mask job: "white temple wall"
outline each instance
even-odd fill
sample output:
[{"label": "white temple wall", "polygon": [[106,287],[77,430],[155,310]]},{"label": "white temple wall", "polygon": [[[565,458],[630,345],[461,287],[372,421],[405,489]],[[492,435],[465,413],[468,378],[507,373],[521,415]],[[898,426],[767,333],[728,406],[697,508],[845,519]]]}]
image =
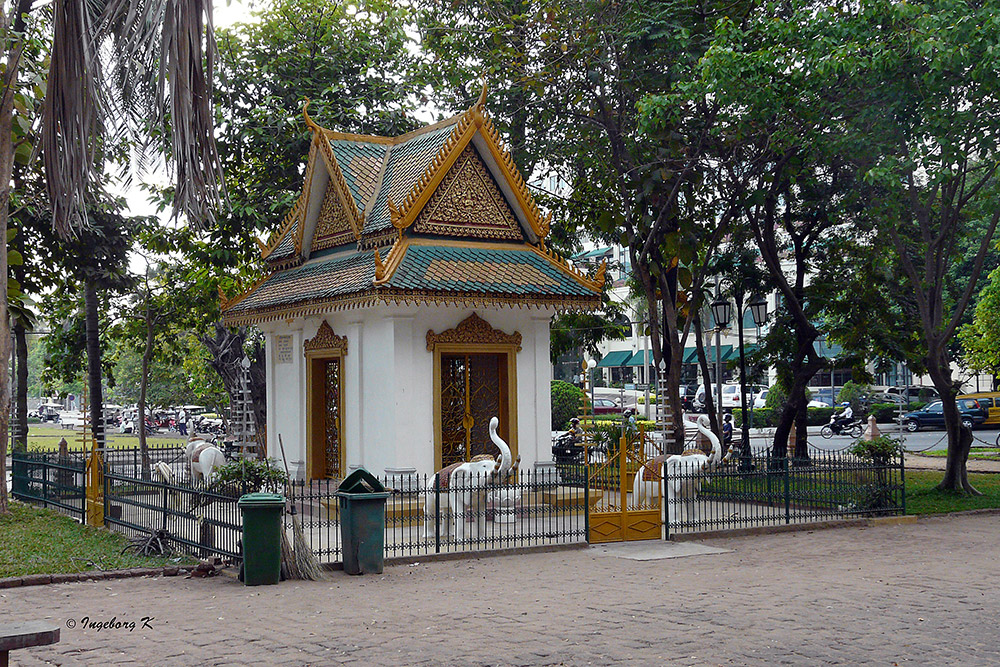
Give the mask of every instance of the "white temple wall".
[{"label": "white temple wall", "polygon": [[304,340],[301,321],[296,328],[286,325],[277,326],[265,332],[265,343],[267,379],[267,439],[268,455],[279,465],[283,465],[278,435],[283,443],[290,473],[294,479],[305,475],[305,360],[302,352]]},{"label": "white temple wall", "polygon": [[[505,309],[384,305],[372,309],[343,311],[297,321],[268,324],[266,328],[268,384],[268,431],[269,453],[280,460],[277,444],[280,433],[293,477],[305,476],[307,392],[303,342],[314,337],[324,318],[336,334],[348,337],[348,351],[343,360],[344,384],[342,402],[345,463],[348,467],[360,465],[381,476],[387,468],[414,468],[420,473],[434,473],[434,354],[426,348],[426,333],[431,328],[436,334],[453,328],[474,312],[507,335],[517,331],[522,335],[522,348],[516,359],[517,441],[523,469],[530,469],[535,461],[550,461],[550,399],[549,324],[553,310]],[[280,336],[291,336],[291,356],[281,347]]]}]

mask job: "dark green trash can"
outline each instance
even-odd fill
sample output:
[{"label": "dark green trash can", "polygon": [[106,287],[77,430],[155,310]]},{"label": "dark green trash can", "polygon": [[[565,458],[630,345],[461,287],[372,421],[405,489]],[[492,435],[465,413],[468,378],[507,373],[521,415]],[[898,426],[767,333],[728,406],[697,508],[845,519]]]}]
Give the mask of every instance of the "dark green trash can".
[{"label": "dark green trash can", "polygon": [[345,478],[337,492],[341,526],[343,565],[346,574],[379,574],[383,572],[384,557],[385,503],[389,494],[376,477],[363,468],[359,468]]},{"label": "dark green trash can", "polygon": [[281,552],[281,517],[285,504],[285,498],[281,494],[265,493],[250,493],[241,497],[238,502],[243,518],[243,571],[244,583],[248,586],[275,584],[280,582]]}]

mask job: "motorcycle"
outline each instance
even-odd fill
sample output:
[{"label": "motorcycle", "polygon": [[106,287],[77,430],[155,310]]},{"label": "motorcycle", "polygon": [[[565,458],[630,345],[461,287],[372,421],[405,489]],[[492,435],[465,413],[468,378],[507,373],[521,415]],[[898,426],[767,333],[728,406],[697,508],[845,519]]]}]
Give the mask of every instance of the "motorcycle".
[{"label": "motorcycle", "polygon": [[843,435],[848,434],[852,437],[856,438],[860,438],[864,431],[864,424],[861,419],[853,418],[849,423],[843,423],[837,415],[832,415],[829,423],[823,426],[821,430],[821,434],[825,439],[829,439],[836,435]]},{"label": "motorcycle", "polygon": [[553,441],[552,450],[553,459],[557,465],[583,464],[584,446],[580,444],[572,431],[567,431],[559,436]]}]

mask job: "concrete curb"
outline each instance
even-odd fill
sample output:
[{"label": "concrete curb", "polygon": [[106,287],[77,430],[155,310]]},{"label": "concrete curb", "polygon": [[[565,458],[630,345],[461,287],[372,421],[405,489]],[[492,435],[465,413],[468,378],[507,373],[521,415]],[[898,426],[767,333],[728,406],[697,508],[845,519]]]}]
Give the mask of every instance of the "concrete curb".
[{"label": "concrete curb", "polygon": [[88,581],[154,576],[170,577],[190,573],[196,566],[163,566],[165,567],[137,568],[103,571],[92,571],[76,573],[33,574],[16,577],[0,578],[0,589],[4,589],[40,585]]}]

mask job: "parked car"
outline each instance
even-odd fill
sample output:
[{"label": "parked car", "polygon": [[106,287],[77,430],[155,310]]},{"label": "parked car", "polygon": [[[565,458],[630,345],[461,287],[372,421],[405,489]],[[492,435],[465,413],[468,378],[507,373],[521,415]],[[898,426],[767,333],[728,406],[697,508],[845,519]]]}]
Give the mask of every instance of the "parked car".
[{"label": "parked car", "polygon": [[957,397],[960,399],[975,399],[981,406],[986,409],[988,414],[985,423],[987,425],[993,425],[1000,424],[1000,392],[980,392]]},{"label": "parked car", "polygon": [[595,398],[592,406],[593,414],[597,415],[606,414],[619,414],[622,412],[622,408],[615,400],[606,398]]},{"label": "parked car", "polygon": [[682,409],[689,412],[694,410],[694,401],[697,390],[697,385],[681,385],[679,388],[680,398]]},{"label": "parked car", "polygon": [[[902,423],[908,431],[912,432],[924,427],[944,427],[943,405],[941,401],[935,401],[919,410],[908,413],[902,417]],[[988,416],[988,412],[976,399],[957,399],[957,404],[963,425],[971,428],[984,422]]]},{"label": "parked car", "polygon": [[769,392],[769,388],[763,388],[758,392],[754,395],[752,405],[754,409],[762,409],[766,407],[766,400]]}]

